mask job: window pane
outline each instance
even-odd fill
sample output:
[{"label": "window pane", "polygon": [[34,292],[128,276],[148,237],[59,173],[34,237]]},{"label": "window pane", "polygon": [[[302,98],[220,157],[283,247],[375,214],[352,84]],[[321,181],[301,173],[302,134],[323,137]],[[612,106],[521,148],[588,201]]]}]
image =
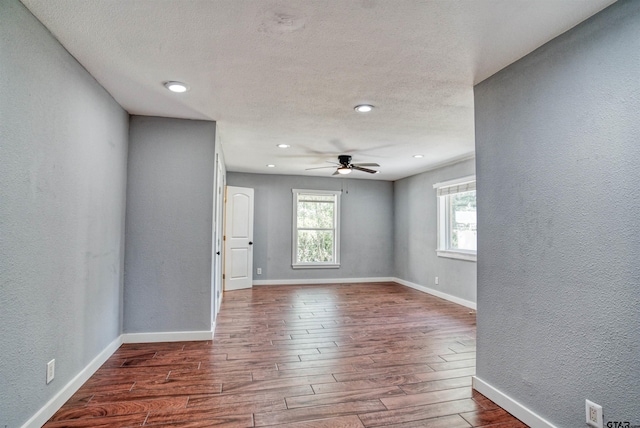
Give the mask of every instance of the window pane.
[{"label": "window pane", "polygon": [[297,217],[297,227],[305,229],[309,228],[326,229],[330,229],[334,227],[334,203],[310,202],[298,202]]},{"label": "window pane", "polygon": [[458,193],[449,196],[449,209],[451,230],[450,243],[450,248],[455,249],[477,251],[477,231],[476,208],[476,191],[469,192]]},{"label": "window pane", "polygon": [[293,230],[294,241],[292,251],[292,268],[339,267],[339,231],[340,193],[333,191],[312,190],[302,191],[292,188],[294,196],[293,201],[294,205]]},{"label": "window pane", "polygon": [[298,249],[297,260],[298,263],[329,262],[334,262],[333,247],[333,231],[298,231],[298,241],[297,245]]}]

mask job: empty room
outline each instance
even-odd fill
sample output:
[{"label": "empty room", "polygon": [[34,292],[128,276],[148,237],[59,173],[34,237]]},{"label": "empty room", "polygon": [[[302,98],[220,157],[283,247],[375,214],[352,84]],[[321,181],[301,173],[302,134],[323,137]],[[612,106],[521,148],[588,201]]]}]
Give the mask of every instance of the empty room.
[{"label": "empty room", "polygon": [[640,427],[640,173],[640,0],[390,0],[1,0],[0,17],[0,427],[348,427],[515,428]]}]

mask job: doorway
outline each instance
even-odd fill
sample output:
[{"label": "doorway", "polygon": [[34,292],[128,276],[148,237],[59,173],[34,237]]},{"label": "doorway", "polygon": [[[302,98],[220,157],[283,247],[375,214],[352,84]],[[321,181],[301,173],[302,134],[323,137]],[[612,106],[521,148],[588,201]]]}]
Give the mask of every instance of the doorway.
[{"label": "doorway", "polygon": [[216,158],[214,206],[213,248],[212,279],[211,313],[212,317],[212,328],[214,328],[221,302],[223,283],[223,253],[224,213],[224,200],[225,176],[219,154],[216,154]]}]

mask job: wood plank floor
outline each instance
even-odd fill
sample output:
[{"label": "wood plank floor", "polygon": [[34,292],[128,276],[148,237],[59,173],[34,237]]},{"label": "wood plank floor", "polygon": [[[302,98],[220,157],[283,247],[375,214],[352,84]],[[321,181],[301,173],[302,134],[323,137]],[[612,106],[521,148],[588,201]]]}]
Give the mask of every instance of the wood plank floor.
[{"label": "wood plank floor", "polygon": [[265,286],[225,293],[217,324],[214,342],[190,342],[123,345],[50,420],[44,427],[127,427],[140,426],[179,427],[250,427],[273,426],[290,428],[317,427],[415,427],[448,428],[468,427],[521,428],[526,426],[483,396],[471,389],[471,377],[475,372],[475,311],[393,283],[367,283],[363,284]]}]

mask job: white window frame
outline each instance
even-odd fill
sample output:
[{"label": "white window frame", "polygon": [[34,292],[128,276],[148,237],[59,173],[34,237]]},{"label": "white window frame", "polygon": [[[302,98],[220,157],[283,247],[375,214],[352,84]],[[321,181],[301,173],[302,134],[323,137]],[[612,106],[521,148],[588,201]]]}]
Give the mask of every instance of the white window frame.
[{"label": "white window frame", "polygon": [[[340,268],[340,201],[341,191],[320,190],[298,189],[292,189],[293,196],[292,237],[292,269]],[[298,201],[298,195],[305,194],[317,196],[323,196],[332,195],[335,197],[334,202],[334,228],[325,230],[332,230],[334,234],[334,260],[331,262],[297,263],[298,237],[297,215]]]},{"label": "white window frame", "polygon": [[449,195],[439,195],[447,189],[451,190],[453,194],[465,191],[475,190],[476,177],[473,175],[434,184],[433,187],[436,191],[437,207],[437,245],[436,252],[439,257],[443,257],[477,262],[477,251],[454,249],[450,248],[451,230],[449,230],[447,204],[442,202]]}]

